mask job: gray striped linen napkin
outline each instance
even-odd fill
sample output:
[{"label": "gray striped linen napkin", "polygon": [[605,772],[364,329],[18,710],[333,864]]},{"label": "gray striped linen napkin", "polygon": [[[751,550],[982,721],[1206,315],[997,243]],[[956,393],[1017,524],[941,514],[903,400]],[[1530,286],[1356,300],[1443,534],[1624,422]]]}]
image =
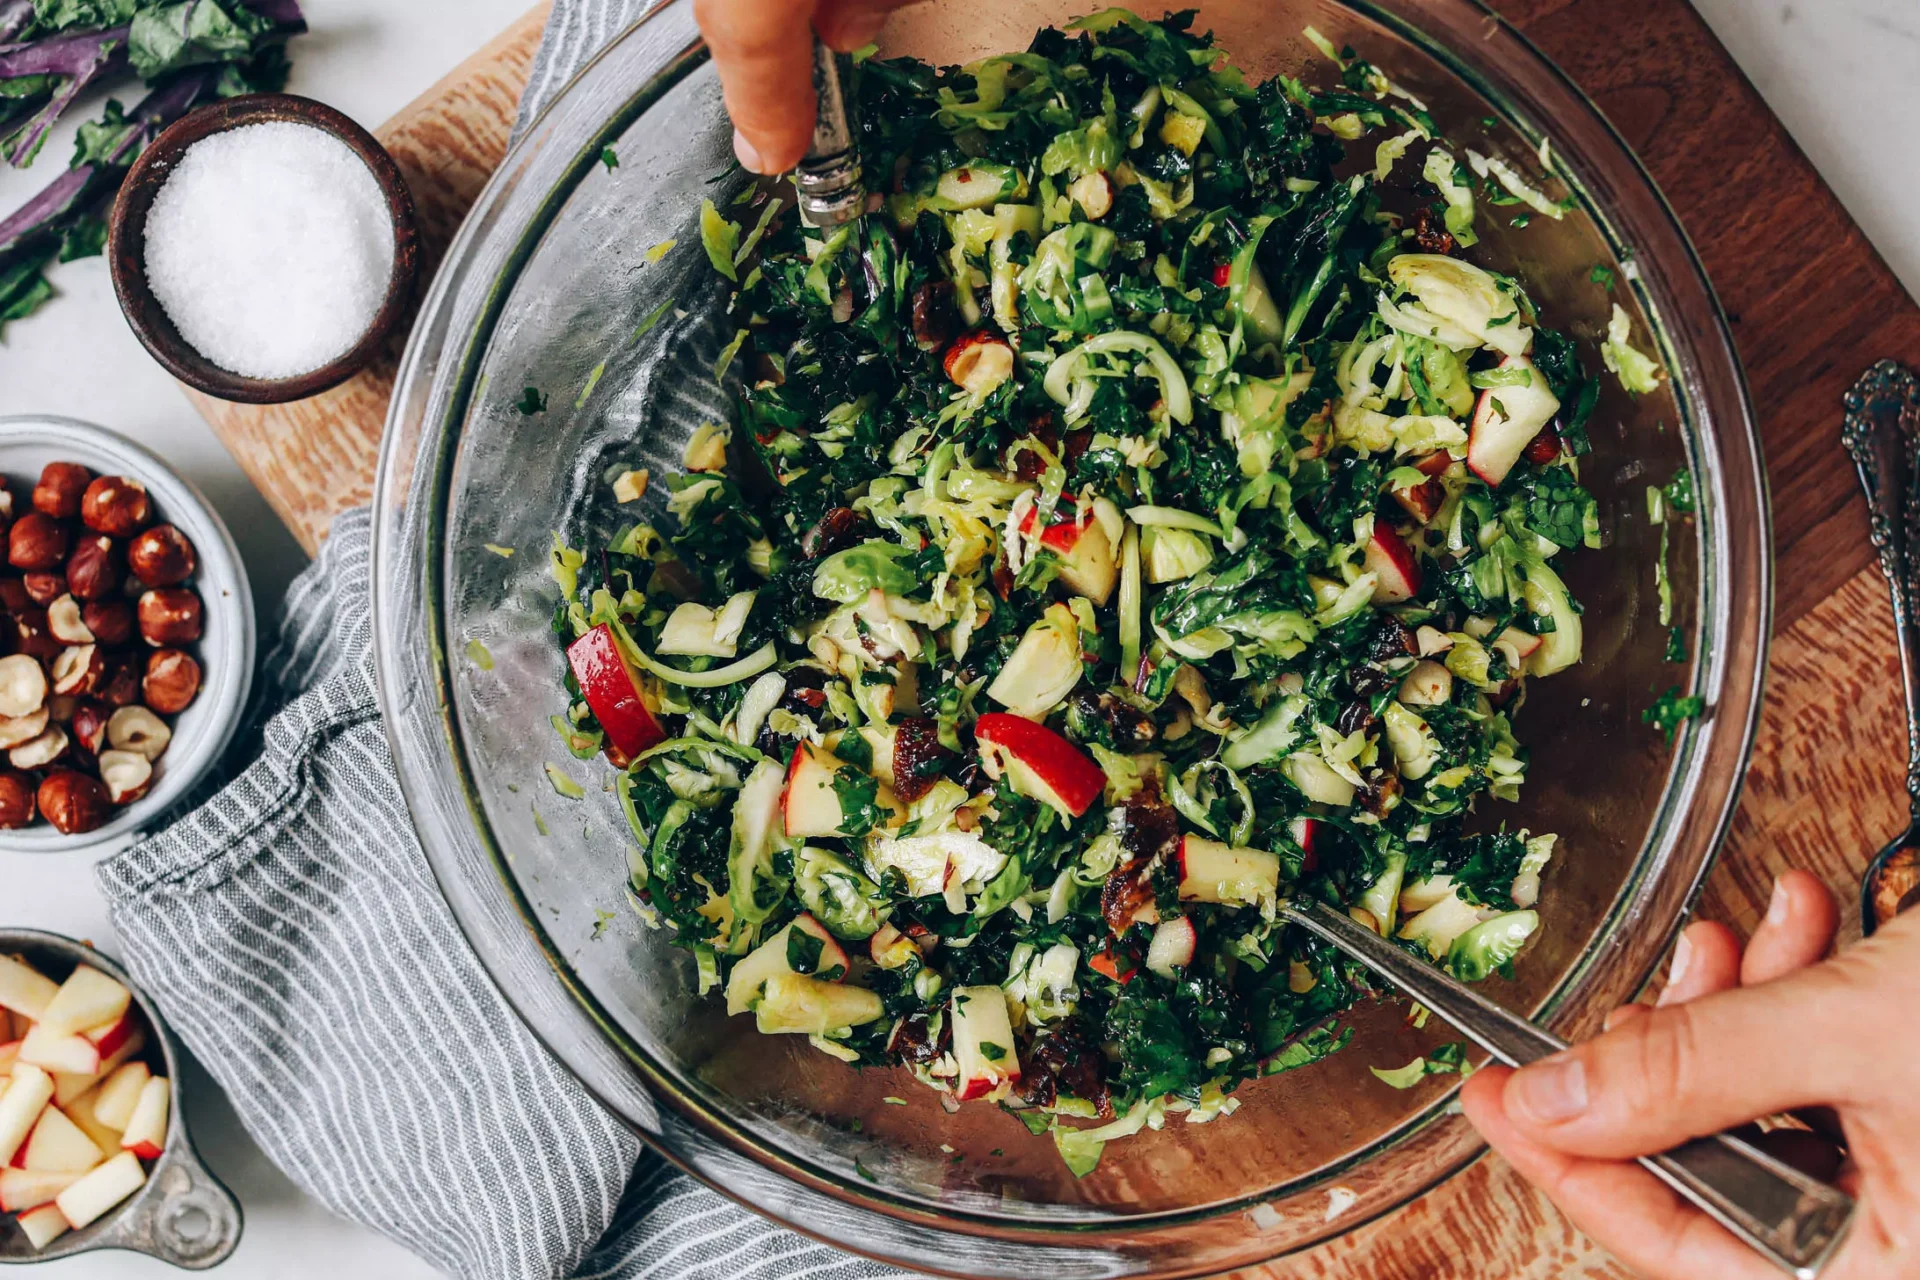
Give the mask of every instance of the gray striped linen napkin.
[{"label": "gray striped linen napkin", "polygon": [[[229,1096],[251,1135],[283,1172],[335,1212],[382,1232],[460,1280],[653,1280],[872,1280],[901,1274],[779,1228],[674,1169],[607,1113],[538,1044],[491,984],[442,899],[413,831],[379,718],[372,652],[370,515],[364,508],[339,517],[317,562],[291,587],[258,683],[261,723],[235,749],[254,756],[229,784],[167,830],[96,868],[129,969]],[[523,126],[589,57],[645,10],[639,0],[558,0],[522,107]]]}]

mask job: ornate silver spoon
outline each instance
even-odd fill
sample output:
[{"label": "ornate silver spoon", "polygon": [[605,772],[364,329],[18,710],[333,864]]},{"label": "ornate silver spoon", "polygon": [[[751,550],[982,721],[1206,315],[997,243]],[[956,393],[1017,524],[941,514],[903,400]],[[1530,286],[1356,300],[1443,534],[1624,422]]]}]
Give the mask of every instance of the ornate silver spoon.
[{"label": "ornate silver spoon", "polygon": [[[1812,1280],[1844,1236],[1855,1206],[1848,1196],[1726,1133],[1697,1139],[1666,1153],[1640,1158],[1641,1164],[1787,1273]],[[1347,916],[1313,899],[1282,900],[1280,912],[1291,922],[1324,939],[1434,1012],[1503,1064],[1521,1066],[1566,1049],[1566,1043],[1498,1005]]]},{"label": "ornate silver spoon", "polygon": [[1889,587],[1902,668],[1909,742],[1907,777],[1910,811],[1909,827],[1872,860],[1862,880],[1862,931],[1868,934],[1920,899],[1920,635],[1914,611],[1920,603],[1920,422],[1920,379],[1899,363],[1888,359],[1871,368],[1847,395],[1843,441],[1856,466],[1870,509],[1870,537]]}]

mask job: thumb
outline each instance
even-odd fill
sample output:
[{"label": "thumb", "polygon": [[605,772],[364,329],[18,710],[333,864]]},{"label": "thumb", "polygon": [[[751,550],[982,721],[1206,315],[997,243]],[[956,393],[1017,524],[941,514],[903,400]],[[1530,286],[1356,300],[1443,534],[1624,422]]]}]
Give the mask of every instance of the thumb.
[{"label": "thumb", "polygon": [[744,166],[758,173],[782,173],[800,162],[812,138],[816,108],[812,77],[814,4],[803,0],[695,0],[694,12],[720,74],[726,105],[736,128],[736,150]]},{"label": "thumb", "polygon": [[1601,1036],[1517,1071],[1506,1083],[1502,1101],[1507,1115],[1524,1137],[1564,1152],[1603,1159],[1624,1159],[1661,1150],[1789,1108],[1855,1100],[1866,1086],[1871,1053],[1849,1049],[1872,1020],[1849,965],[1829,962],[1773,983],[1723,992],[1655,1010]]}]

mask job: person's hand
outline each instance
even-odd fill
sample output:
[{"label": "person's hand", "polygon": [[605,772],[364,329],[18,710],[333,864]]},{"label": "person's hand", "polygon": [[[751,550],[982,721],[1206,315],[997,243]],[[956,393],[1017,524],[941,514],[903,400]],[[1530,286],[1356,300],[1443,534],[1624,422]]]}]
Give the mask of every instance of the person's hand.
[{"label": "person's hand", "polygon": [[831,48],[845,53],[869,43],[878,35],[888,13],[912,0],[696,0],[694,14],[711,50],[722,81],[726,105],[735,125],[734,148],[742,165],[755,173],[778,174],[792,168],[802,159],[811,140],[816,112],[812,77],[814,32]]},{"label": "person's hand", "polygon": [[1845,1147],[1846,1161],[1817,1133],[1779,1129],[1760,1142],[1781,1158],[1822,1177],[1838,1165],[1837,1183],[1860,1200],[1854,1225],[1822,1280],[1889,1280],[1920,1275],[1920,957],[1920,912],[1903,917],[1837,958],[1823,961],[1837,929],[1837,910],[1825,887],[1805,872],[1788,872],[1777,884],[1767,916],[1744,950],[1725,926],[1697,922],[1683,933],[1659,1007],[1627,1005],[1610,1015],[1606,1034],[1521,1070],[1491,1067],[1474,1074],[1462,1091],[1466,1113],[1492,1146],[1583,1229],[1631,1267],[1657,1280],[1778,1280],[1773,1267],[1631,1160],[1789,1109]]}]

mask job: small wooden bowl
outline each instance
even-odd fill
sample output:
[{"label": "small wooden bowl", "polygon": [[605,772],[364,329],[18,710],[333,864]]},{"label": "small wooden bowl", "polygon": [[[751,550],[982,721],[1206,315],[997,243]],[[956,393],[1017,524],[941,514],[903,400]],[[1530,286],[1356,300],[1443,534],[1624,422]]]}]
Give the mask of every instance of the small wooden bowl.
[{"label": "small wooden bowl", "polygon": [[[176,379],[197,390],[223,400],[254,404],[274,404],[304,399],[338,385],[367,365],[411,307],[419,263],[419,243],[412,196],[394,160],[373,136],[342,113],[322,103],[294,95],[260,94],[233,98],[194,110],[163,131],[139,158],[124,181],[113,212],[107,249],[112,278],[122,311],[142,344]],[[185,341],[148,286],[145,258],[145,225],[154,200],[185,151],[209,135],[245,126],[271,122],[296,123],[320,129],[345,143],[368,165],[386,198],[395,236],[393,269],[383,304],[359,342],[335,360],[313,371],[279,380],[241,376],[214,364]]]}]

